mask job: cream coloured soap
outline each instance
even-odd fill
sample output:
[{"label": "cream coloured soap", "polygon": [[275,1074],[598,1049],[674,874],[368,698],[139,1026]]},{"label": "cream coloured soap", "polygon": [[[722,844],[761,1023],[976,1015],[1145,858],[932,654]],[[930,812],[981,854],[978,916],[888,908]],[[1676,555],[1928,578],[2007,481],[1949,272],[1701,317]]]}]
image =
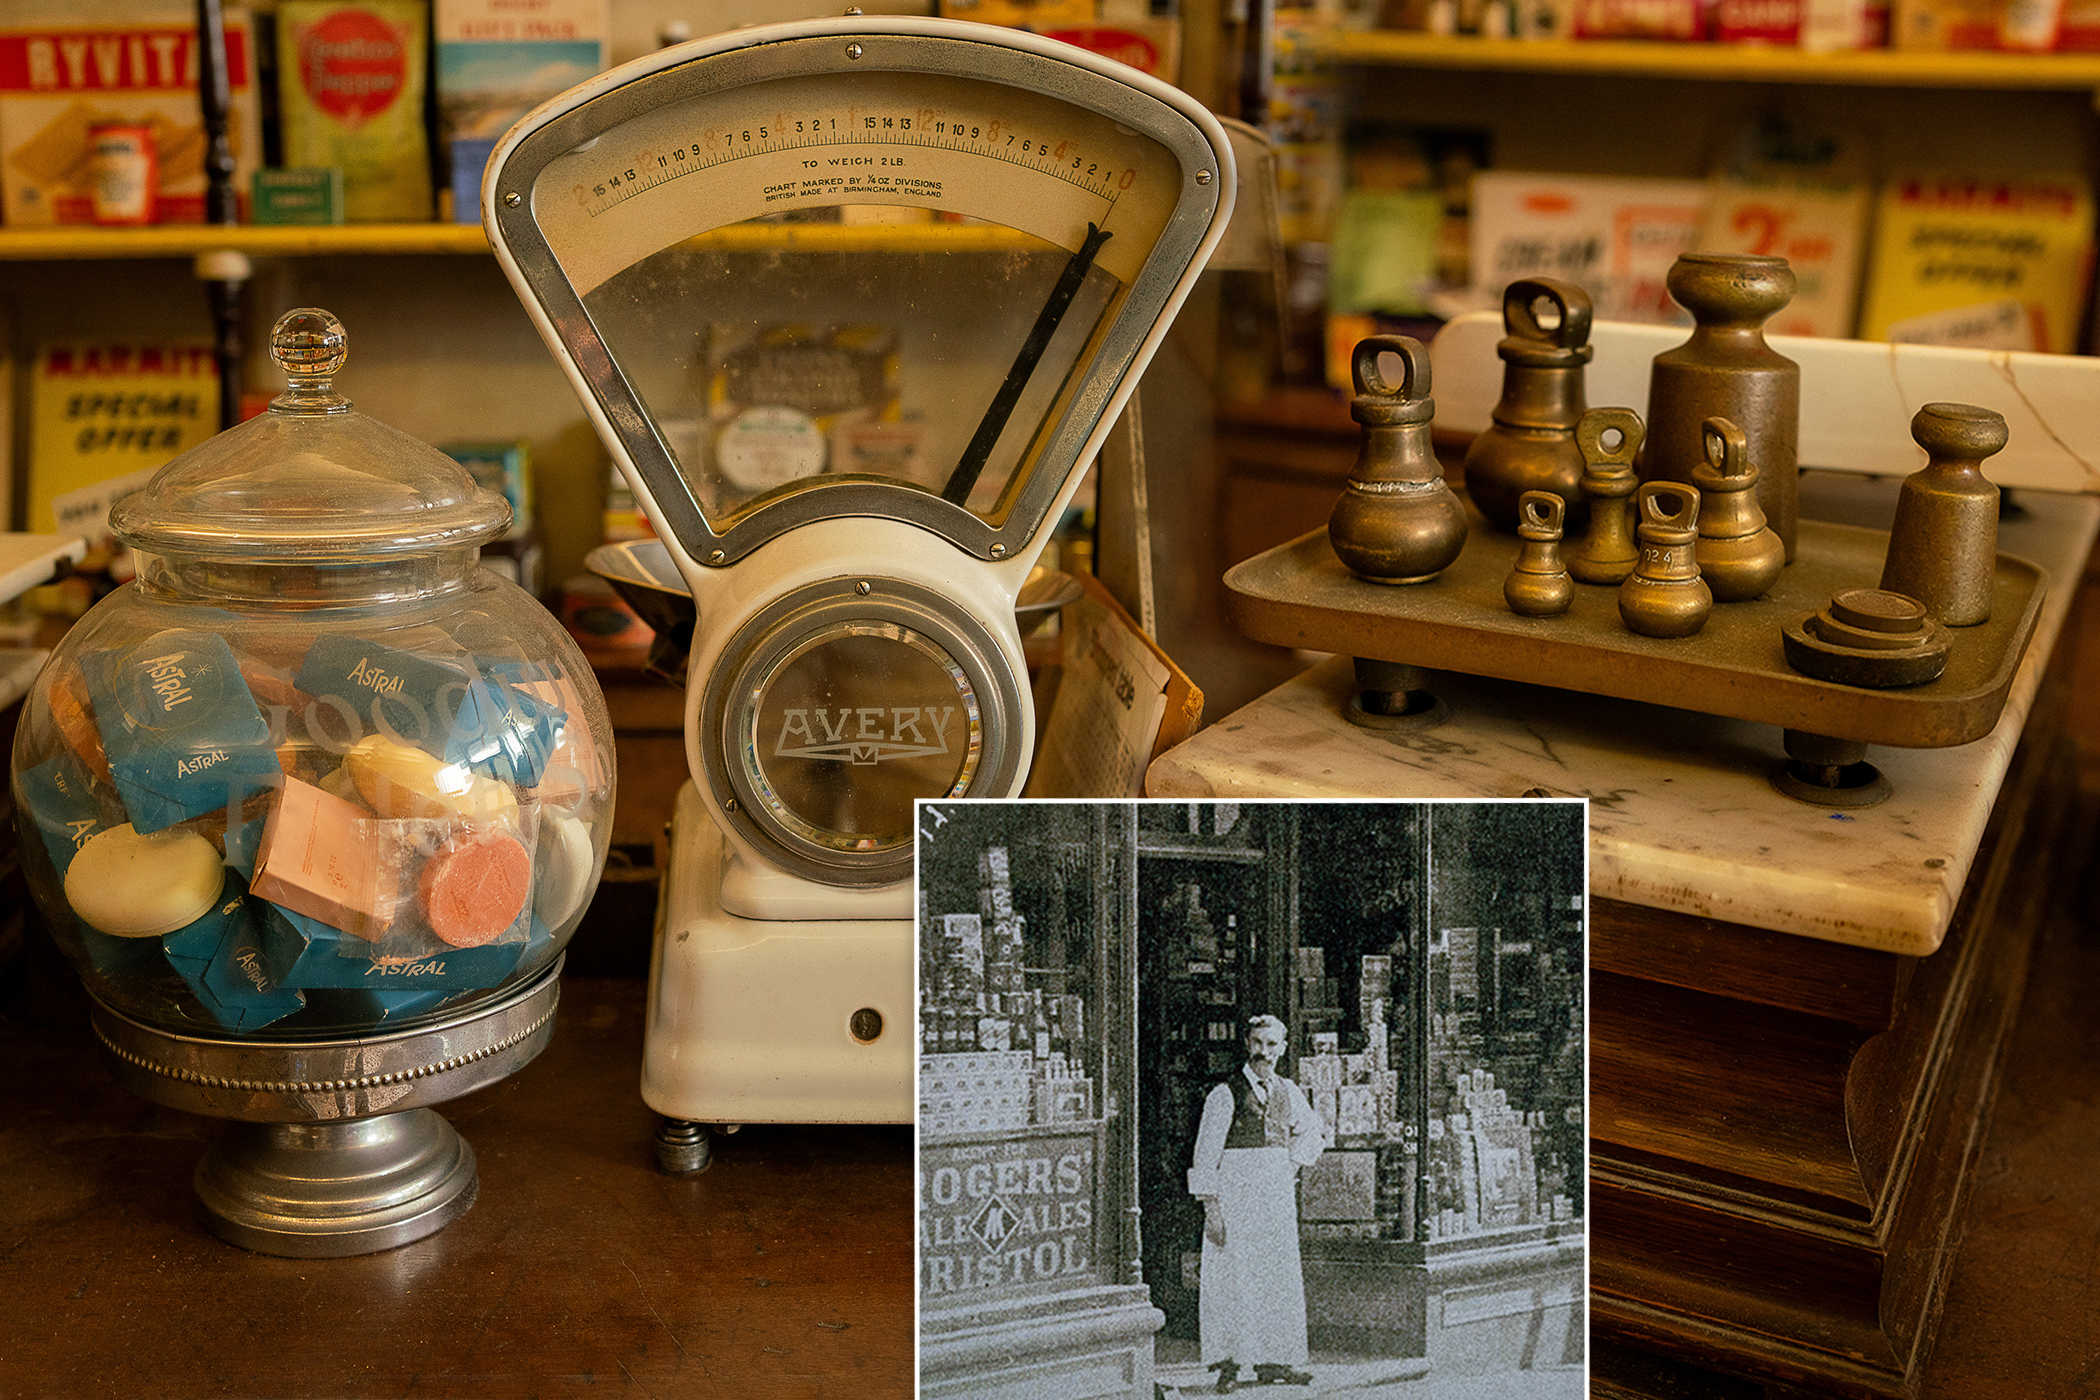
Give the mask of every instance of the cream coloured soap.
[{"label": "cream coloured soap", "polygon": [[464,764],[449,763],[422,750],[375,734],[365,738],[345,754],[343,764],[362,799],[379,815],[399,819],[459,819],[477,823],[514,822],[517,802],[507,785],[470,771]]},{"label": "cream coloured soap", "polygon": [[159,937],[186,927],[214,909],[225,881],[219,852],[208,839],[194,832],[170,830],[141,835],[127,822],[97,834],[82,846],[66,872],[64,893],[75,914],[91,927],[113,936],[140,938]]},{"label": "cream coloured soap", "polygon": [[581,820],[558,808],[544,807],[541,811],[535,859],[534,913],[548,929],[557,929],[576,912],[590,892],[594,855],[589,829]]}]

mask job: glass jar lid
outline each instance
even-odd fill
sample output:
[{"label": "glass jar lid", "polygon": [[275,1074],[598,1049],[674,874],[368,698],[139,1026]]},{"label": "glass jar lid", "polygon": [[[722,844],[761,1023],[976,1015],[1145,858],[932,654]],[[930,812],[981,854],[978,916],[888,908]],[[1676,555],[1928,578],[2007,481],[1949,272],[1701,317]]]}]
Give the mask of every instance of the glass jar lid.
[{"label": "glass jar lid", "polygon": [[263,563],[325,563],[403,556],[479,545],[509,528],[511,510],[501,496],[480,487],[465,469],[426,443],[356,411],[331,386],[348,355],[342,323],[326,310],[303,308],[286,313],[272,330],[271,356],[286,374],[289,388],[262,415],[223,432],[169,462],[140,490],[111,510],[111,532],[137,550]]}]

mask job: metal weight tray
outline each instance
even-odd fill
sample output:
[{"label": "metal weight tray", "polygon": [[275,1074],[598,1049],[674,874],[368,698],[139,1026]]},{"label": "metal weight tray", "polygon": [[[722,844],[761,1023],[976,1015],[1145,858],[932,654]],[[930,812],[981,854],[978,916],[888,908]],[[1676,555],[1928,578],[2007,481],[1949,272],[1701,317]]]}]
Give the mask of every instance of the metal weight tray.
[{"label": "metal weight tray", "polygon": [[2037,620],[2048,582],[2044,570],[2016,556],[1997,555],[1991,619],[1979,626],[1951,629],[1952,647],[1945,673],[1933,682],[1901,689],[1877,690],[1823,681],[1794,670],[1784,657],[1781,628],[1821,609],[1839,589],[1878,586],[1889,537],[1886,531],[1807,520],[1798,521],[1796,558],[1764,598],[1716,605],[1700,633],[1684,639],[1651,639],[1626,630],[1617,612],[1617,587],[1577,584],[1571,608],[1557,617],[1529,618],[1510,612],[1501,592],[1521,542],[1490,527],[1469,505],[1470,534],[1457,561],[1429,583],[1385,586],[1357,578],[1340,563],[1322,529],[1233,566],[1224,576],[1228,617],[1241,632],[1256,641],[1649,702],[1841,739],[1911,748],[1947,747],[1972,742],[1994,728]]}]

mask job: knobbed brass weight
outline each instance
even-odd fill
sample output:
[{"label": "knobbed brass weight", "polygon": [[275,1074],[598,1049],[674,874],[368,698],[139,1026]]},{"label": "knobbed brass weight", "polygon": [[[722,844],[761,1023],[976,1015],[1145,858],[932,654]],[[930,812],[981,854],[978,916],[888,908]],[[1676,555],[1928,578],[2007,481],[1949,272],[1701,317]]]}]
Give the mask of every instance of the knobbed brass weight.
[{"label": "knobbed brass weight", "polygon": [[1579,527],[1588,512],[1579,489],[1585,461],[1575,442],[1575,429],[1585,410],[1585,373],[1595,350],[1588,343],[1594,309],[1587,293],[1572,283],[1542,277],[1512,281],[1504,291],[1503,315],[1506,334],[1497,347],[1505,364],[1502,394],[1489,427],[1470,444],[1463,463],[1466,491],[1483,515],[1501,530],[1515,531],[1519,524],[1519,502],[1526,490],[1547,490],[1564,499],[1568,527]]},{"label": "knobbed brass weight", "polygon": [[1580,485],[1589,507],[1588,534],[1563,550],[1567,571],[1582,584],[1620,585],[1634,570],[1639,555],[1634,542],[1633,496],[1639,484],[1634,467],[1645,431],[1639,414],[1628,407],[1589,409],[1578,422],[1575,439],[1586,464]]},{"label": "knobbed brass weight", "polygon": [[1760,468],[1758,500],[1790,563],[1794,556],[1797,518],[1800,370],[1797,363],[1769,347],[1763,323],[1792,299],[1795,277],[1784,257],[1746,254],[1694,253],[1679,256],[1666,277],[1667,290],[1695,317],[1695,327],[1685,344],[1657,355],[1651,368],[1647,442],[1639,471],[1642,480],[1692,482],[1694,469],[1704,458],[1703,424],[1709,417],[1724,416],[1743,429],[1751,458]]},{"label": "knobbed brass weight", "polygon": [[1695,558],[1716,602],[1744,601],[1762,596],[1777,580],[1785,562],[1782,543],[1768,525],[1755,493],[1759,472],[1749,457],[1744,432],[1727,418],[1713,416],[1703,424],[1706,460],[1694,468],[1693,479],[1701,494]]},{"label": "knobbed brass weight", "polygon": [[1912,437],[1928,453],[1928,464],[1903,481],[1879,587],[1919,600],[1932,618],[1949,627],[1973,626],[1989,620],[1995,575],[1999,488],[1982,475],[1981,462],[2008,444],[2007,421],[1995,411],[1964,404],[1934,403],[1922,407],[1912,420]]},{"label": "knobbed brass weight", "polygon": [[1701,577],[1694,554],[1700,498],[1694,489],[1674,483],[1655,482],[1642,485],[1638,494],[1640,559],[1636,570],[1621,586],[1617,602],[1624,626],[1635,633],[1656,638],[1681,638],[1696,634],[1704,626],[1713,606],[1712,592]]},{"label": "knobbed brass weight", "polygon": [[[1337,556],[1352,572],[1373,582],[1400,584],[1423,582],[1439,573],[1460,555],[1468,530],[1464,508],[1446,483],[1432,446],[1430,425],[1434,414],[1428,351],[1419,341],[1401,335],[1368,337],[1357,345],[1351,362],[1355,393],[1350,414],[1362,427],[1359,454],[1330,517],[1328,532]],[[1403,367],[1399,384],[1389,383],[1379,363],[1384,354],[1397,356]]]}]

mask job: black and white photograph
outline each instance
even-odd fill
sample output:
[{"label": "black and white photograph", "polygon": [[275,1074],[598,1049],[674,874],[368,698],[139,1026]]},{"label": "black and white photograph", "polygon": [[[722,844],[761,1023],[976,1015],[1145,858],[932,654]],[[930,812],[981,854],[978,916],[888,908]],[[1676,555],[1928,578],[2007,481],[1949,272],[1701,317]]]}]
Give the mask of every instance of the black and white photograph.
[{"label": "black and white photograph", "polygon": [[1044,802],[921,804],[918,863],[919,994],[918,1255],[920,1393],[925,1396],[1174,1399],[1251,1391],[1262,1396],[1569,1398],[1586,1393],[1586,804],[1547,802]]}]

